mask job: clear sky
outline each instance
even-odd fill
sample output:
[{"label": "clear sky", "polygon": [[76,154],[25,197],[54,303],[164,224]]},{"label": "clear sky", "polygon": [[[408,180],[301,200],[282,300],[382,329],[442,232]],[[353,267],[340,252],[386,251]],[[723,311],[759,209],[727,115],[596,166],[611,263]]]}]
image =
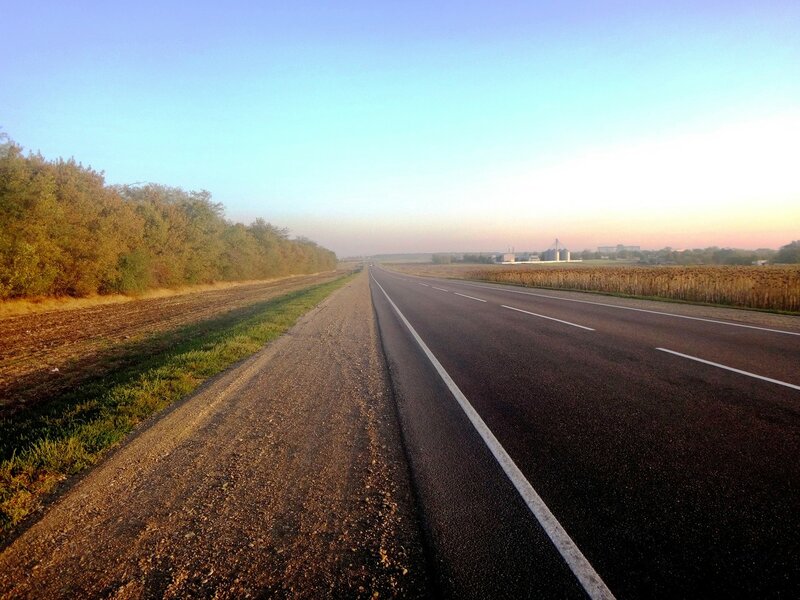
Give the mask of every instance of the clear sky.
[{"label": "clear sky", "polygon": [[622,243],[650,248],[707,246],[776,247],[800,237],[800,1],[579,2],[426,1],[278,2],[154,2],[0,1],[0,128],[19,143],[50,158],[70,156],[105,172],[108,183],[154,182],[211,192],[232,220],[248,222],[259,216],[319,242],[340,254],[462,250],[544,249],[558,236],[573,250]]}]

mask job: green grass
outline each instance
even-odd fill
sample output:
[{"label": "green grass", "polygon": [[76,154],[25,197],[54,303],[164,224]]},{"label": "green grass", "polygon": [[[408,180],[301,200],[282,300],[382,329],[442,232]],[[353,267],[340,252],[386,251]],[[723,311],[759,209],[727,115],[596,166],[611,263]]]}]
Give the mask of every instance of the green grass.
[{"label": "green grass", "polygon": [[51,493],[60,482],[97,463],[108,450],[118,444],[144,419],[194,391],[202,382],[257,351],[289,329],[301,316],[350,279],[344,278],[295,292],[241,309],[220,317],[148,339],[132,348],[123,367],[113,375],[90,381],[44,404],[0,421],[0,534],[7,532],[40,506],[44,497]]}]

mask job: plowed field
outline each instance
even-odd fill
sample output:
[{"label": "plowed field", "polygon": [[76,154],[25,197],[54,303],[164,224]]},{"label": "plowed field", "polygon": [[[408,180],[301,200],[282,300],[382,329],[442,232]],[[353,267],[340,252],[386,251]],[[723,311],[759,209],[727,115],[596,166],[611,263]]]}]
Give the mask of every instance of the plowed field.
[{"label": "plowed field", "polygon": [[11,415],[20,408],[38,403],[91,378],[99,377],[126,363],[132,355],[141,356],[141,343],[159,336],[161,345],[169,346],[169,332],[208,321],[245,309],[249,306],[338,277],[343,270],[266,282],[246,284],[225,289],[184,293],[168,297],[143,299],[71,310],[57,310],[0,319],[0,417]]}]

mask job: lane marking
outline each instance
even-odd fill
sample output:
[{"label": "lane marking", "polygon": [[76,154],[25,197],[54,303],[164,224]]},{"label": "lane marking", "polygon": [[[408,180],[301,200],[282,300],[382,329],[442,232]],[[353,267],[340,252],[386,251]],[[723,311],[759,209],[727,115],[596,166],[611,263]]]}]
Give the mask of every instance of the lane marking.
[{"label": "lane marking", "polygon": [[452,292],[456,295],[466,298],[474,300],[481,302],[487,302],[486,300],[471,296],[463,294],[456,292]]},{"label": "lane marking", "polygon": [[445,383],[481,437],[532,513],[540,524],[588,595],[593,600],[611,600],[615,597],[598,574],[514,462],[438,360],[384,289],[373,276],[373,280],[383,293],[388,301]]},{"label": "lane marking", "polygon": [[448,292],[449,290],[442,288],[434,286],[430,286],[434,289],[441,291]]},{"label": "lane marking", "polygon": [[429,284],[421,283],[419,283],[419,285],[427,287],[430,287]]},{"label": "lane marking", "polygon": [[504,308],[523,313],[541,318],[559,322],[568,325],[590,331],[595,331],[595,329],[577,324],[563,320],[532,312],[517,308],[505,305],[500,305]]},{"label": "lane marking", "polygon": [[756,374],[717,363],[671,350],[658,347],[656,350],[682,357],[691,360],[723,369],[772,383],[791,388],[796,390],[800,390],[800,386]]},{"label": "lane marking", "polygon": [[556,300],[601,306],[624,310],[654,314],[664,316],[707,322],[724,325],[770,332],[798,336],[800,336],[800,332],[796,332],[723,321],[713,319],[697,317],[639,308],[623,306],[593,301],[568,298],[518,290],[506,289],[500,284],[493,286],[481,285],[468,282],[458,282],[466,285],[483,289],[520,294]]}]

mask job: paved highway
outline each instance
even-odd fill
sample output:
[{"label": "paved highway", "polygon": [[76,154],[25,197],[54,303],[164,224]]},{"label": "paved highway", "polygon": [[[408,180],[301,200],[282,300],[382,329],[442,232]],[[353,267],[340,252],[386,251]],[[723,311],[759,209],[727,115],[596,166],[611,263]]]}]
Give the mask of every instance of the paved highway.
[{"label": "paved highway", "polygon": [[675,304],[660,310],[655,302],[624,308],[601,296],[563,294],[505,286],[407,276],[370,268],[373,300],[390,369],[412,475],[441,594],[455,597],[800,598],[800,321],[781,328],[684,315]]}]

